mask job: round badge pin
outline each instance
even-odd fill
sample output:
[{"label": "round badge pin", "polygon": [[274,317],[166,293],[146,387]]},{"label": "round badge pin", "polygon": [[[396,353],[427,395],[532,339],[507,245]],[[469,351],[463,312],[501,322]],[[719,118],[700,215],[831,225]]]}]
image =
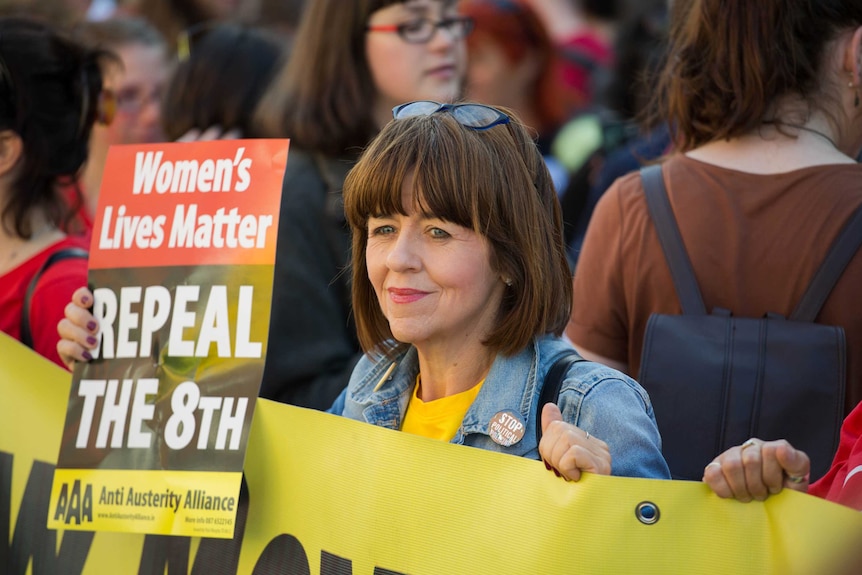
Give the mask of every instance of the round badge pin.
[{"label": "round badge pin", "polygon": [[522,417],[514,411],[510,410],[501,411],[494,415],[489,424],[489,435],[494,442],[505,447],[509,447],[521,441],[525,433],[526,425]]}]

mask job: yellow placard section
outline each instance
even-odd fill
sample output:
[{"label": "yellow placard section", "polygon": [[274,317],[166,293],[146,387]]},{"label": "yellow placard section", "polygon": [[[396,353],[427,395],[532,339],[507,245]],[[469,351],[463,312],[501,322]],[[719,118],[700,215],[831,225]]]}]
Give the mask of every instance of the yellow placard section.
[{"label": "yellow placard section", "polygon": [[242,473],[206,472],[204,482],[200,472],[58,469],[54,472],[54,483],[49,506],[48,526],[55,529],[77,529],[91,531],[125,531],[137,533],[157,533],[207,537],[232,538]]},{"label": "yellow placard section", "polygon": [[[803,494],[785,492],[762,503],[745,504],[719,499],[700,483],[585,476],[579,483],[568,483],[547,472],[539,462],[427,440],[324,414],[259,400],[246,456],[247,498],[240,499],[233,539],[149,535],[46,527],[54,505],[51,483],[71,379],[69,374],[0,333],[0,529],[9,539],[0,543],[0,573],[134,574],[147,575],[174,573],[357,575],[542,574],[648,574],[821,575],[862,573],[862,513]],[[639,503],[650,501],[660,513],[653,524],[642,523],[636,514]],[[116,486],[137,484],[135,479],[118,475]]]}]

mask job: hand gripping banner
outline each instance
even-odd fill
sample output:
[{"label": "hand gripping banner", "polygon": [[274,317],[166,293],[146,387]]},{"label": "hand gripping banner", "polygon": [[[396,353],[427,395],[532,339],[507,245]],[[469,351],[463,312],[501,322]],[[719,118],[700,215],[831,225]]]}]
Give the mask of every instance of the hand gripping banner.
[{"label": "hand gripping banner", "polygon": [[[736,575],[852,574],[862,572],[862,513],[803,494],[787,491],[760,504],[720,500],[701,483],[586,476],[578,483],[568,483],[547,472],[540,462],[428,440],[317,412],[258,400],[244,468],[247,486],[239,500],[234,539],[226,539],[49,529],[45,519],[57,511],[50,499],[53,464],[63,431],[63,417],[70,387],[68,374],[0,333],[0,513],[0,572],[11,574],[43,574],[166,573],[330,575],[426,575],[518,573],[555,574],[699,574],[732,573]],[[92,499],[92,513],[101,513],[104,505]]]}]

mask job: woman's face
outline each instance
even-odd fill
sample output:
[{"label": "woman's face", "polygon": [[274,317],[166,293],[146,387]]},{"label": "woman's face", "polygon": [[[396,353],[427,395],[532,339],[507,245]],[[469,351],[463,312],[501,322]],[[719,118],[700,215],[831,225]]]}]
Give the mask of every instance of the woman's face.
[{"label": "woman's face", "polygon": [[502,47],[496,41],[485,36],[478,36],[471,39],[466,89],[469,100],[497,106],[503,106],[517,109],[521,108],[530,97],[538,76],[537,67],[530,54],[516,62],[511,61]]},{"label": "woman's face", "polygon": [[[117,99],[117,112],[112,123],[104,129],[109,144],[136,144],[163,141],[163,134],[161,128],[161,98],[169,77],[171,70],[165,51],[162,47],[137,44],[130,44],[114,49],[122,63],[122,69],[113,66],[104,77],[104,86],[112,90]],[[98,127],[94,127],[94,134],[102,130]]]},{"label": "woman's face", "polygon": [[[366,36],[366,57],[378,95],[376,106],[376,116],[381,126],[391,118],[391,109],[396,105],[415,100],[453,101],[460,96],[466,65],[466,46],[463,38],[455,38],[449,29],[439,27],[427,43],[409,43],[393,31],[367,31]],[[447,18],[458,16],[457,0],[406,0],[375,11],[369,19],[368,26],[386,26],[413,23],[422,18],[437,22]]]},{"label": "woman's face", "polygon": [[417,212],[413,209],[413,195],[412,178],[407,178],[402,188],[402,200],[408,215],[394,214],[370,217],[368,221],[368,241],[366,249],[366,262],[369,278],[394,337],[398,340],[421,348],[462,346],[484,340],[496,324],[504,290],[504,284],[499,274],[492,269],[490,262],[491,248],[486,238],[470,229]]}]

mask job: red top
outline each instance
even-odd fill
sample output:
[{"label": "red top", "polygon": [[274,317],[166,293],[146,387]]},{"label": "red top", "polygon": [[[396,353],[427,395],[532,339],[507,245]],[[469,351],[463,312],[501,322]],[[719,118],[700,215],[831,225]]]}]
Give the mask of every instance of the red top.
[{"label": "red top", "polygon": [[596,34],[588,32],[575,35],[558,44],[563,56],[561,70],[561,80],[564,87],[574,92],[579,98],[583,106],[589,106],[595,100],[594,85],[594,75],[597,70],[610,68],[613,64],[614,58],[613,48]]},{"label": "red top", "polygon": [[862,511],[862,402],[846,417],[842,426],[840,444],[832,465],[827,474],[809,487],[809,493]]},{"label": "red top", "polygon": [[61,195],[66,199],[67,203],[70,208],[76,208],[74,217],[67,227],[64,231],[71,235],[81,236],[85,242],[85,246],[89,246],[91,239],[94,224],[92,216],[89,213],[84,200],[80,182],[74,182],[70,184],[60,185]]},{"label": "red top", "polygon": [[[65,368],[56,350],[58,340],[57,325],[64,316],[64,309],[76,289],[87,285],[87,260],[82,258],[69,258],[55,263],[44,272],[37,284],[31,301],[30,316],[30,327],[35,351]],[[88,246],[81,237],[68,236],[62,240],[50,246],[15,268],[0,276],[0,330],[19,340],[21,336],[21,317],[26,292],[30,282],[43,264],[52,254],[62,249],[75,247],[87,250]]]}]

